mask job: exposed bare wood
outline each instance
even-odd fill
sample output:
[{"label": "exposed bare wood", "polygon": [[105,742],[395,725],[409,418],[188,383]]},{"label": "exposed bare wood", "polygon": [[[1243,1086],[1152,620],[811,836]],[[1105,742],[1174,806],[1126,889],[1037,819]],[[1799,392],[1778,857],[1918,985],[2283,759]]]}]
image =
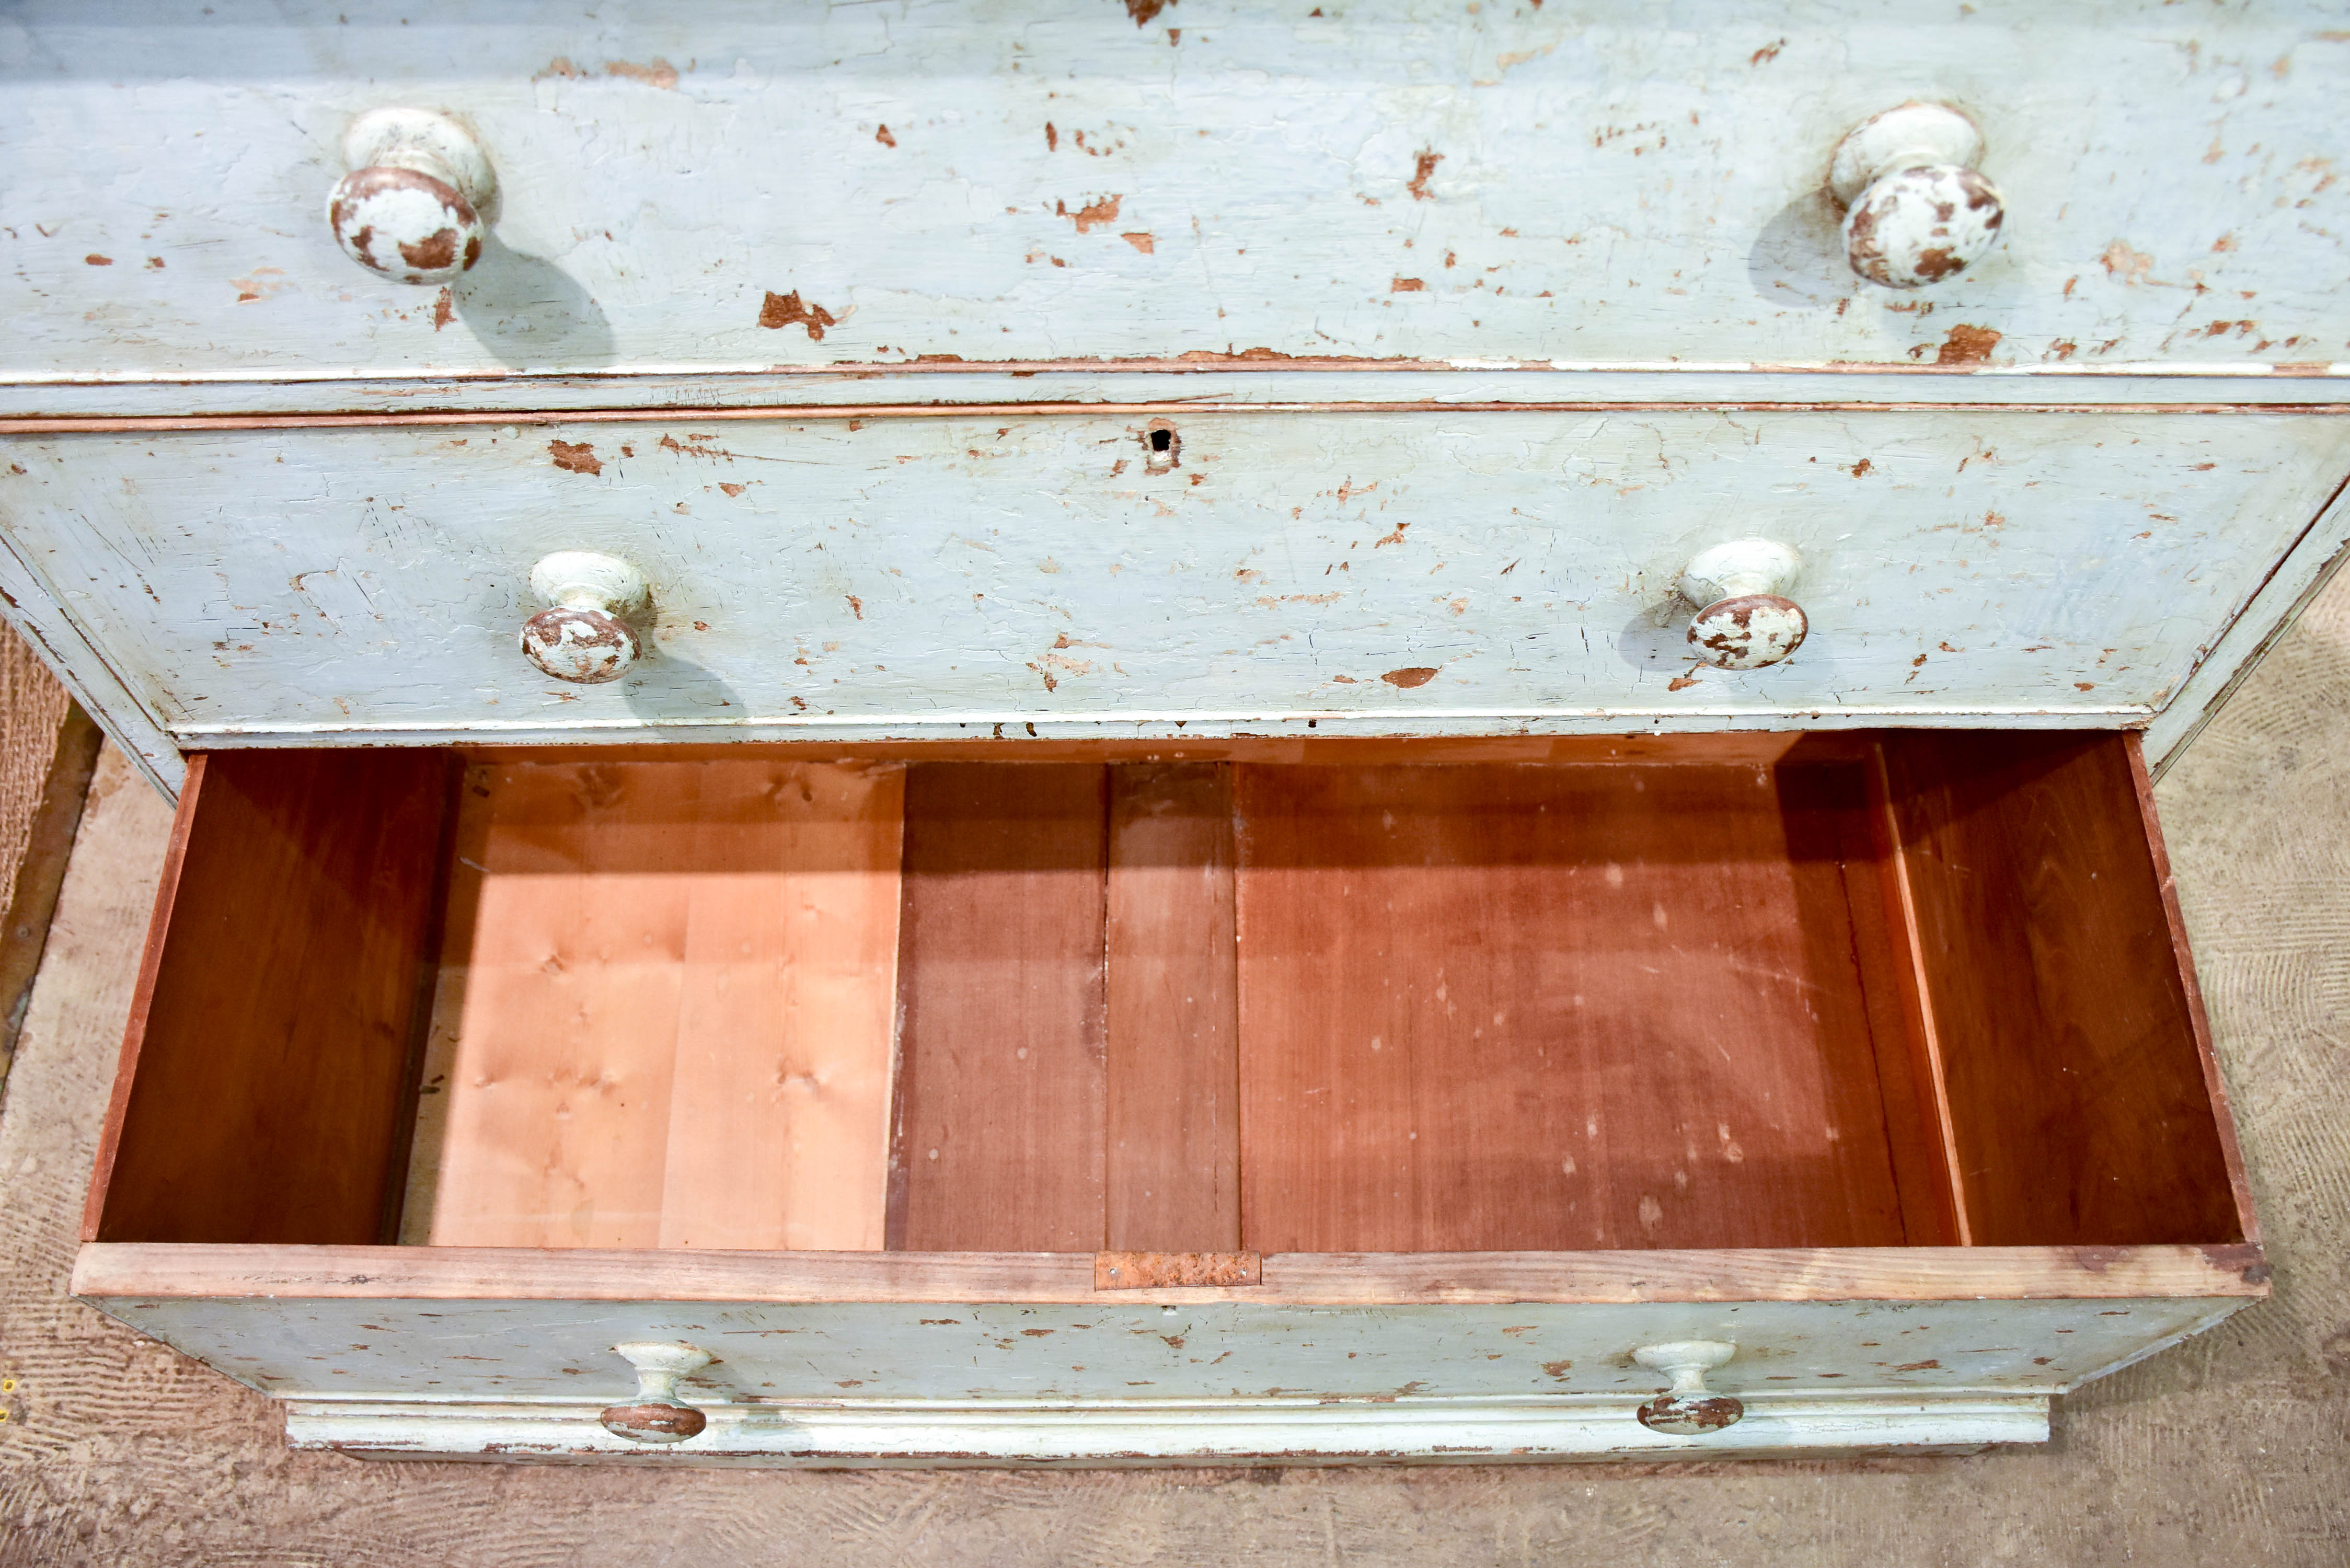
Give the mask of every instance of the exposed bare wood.
[{"label": "exposed bare wood", "polygon": [[1084,763],[1014,769],[961,763],[922,763],[907,769],[899,1074],[888,1241],[892,1250],[1099,1250],[1104,1231],[1105,946],[1106,768]]},{"label": "exposed bare wood", "polygon": [[378,1236],[409,1129],[400,1124],[432,925],[442,890],[440,848],[451,760],[445,753],[299,753],[213,756],[185,796],[126,1044],[117,1097],[93,1187],[90,1214],[98,1237],[142,1241],[351,1242]]},{"label": "exposed bare wood", "polygon": [[2168,930],[2171,950],[2183,994],[2241,1231],[2246,1241],[2256,1245],[2262,1240],[2228,1091],[2213,1043],[2211,1029],[2158,816],[2154,790],[2140,737],[2133,732],[2122,738]]},{"label": "exposed bare wood", "polygon": [[442,1245],[877,1249],[881,1244],[897,936],[902,773],[889,765],[814,764],[747,757],[731,761],[480,764],[470,769],[459,837],[443,1011],[419,1143],[428,1172],[413,1188],[407,1234]]},{"label": "exposed bare wood", "polygon": [[1970,1237],[1981,1244],[2113,1244],[2239,1238],[2241,1223],[2160,879],[2125,738],[1954,733],[1887,737],[1887,760],[1928,1005],[1933,1015]]},{"label": "exposed bare wood", "polygon": [[1184,1252],[1111,1251],[1095,1254],[1094,1281],[1097,1291],[1121,1291],[1202,1286],[1231,1287],[1256,1285],[1262,1279],[1262,1259],[1258,1253],[1239,1251]]},{"label": "exposed bare wood", "polygon": [[[1911,1241],[1936,1240],[1965,1247],[1972,1241],[1965,1199],[1965,1180],[1954,1130],[1936,1014],[1929,1002],[1930,973],[1921,944],[1916,902],[1892,801],[1882,745],[1867,759],[1866,780],[1883,926],[1896,958],[1887,984],[1875,994],[1878,1006],[1889,1000],[1900,1014],[1900,1033],[1877,1036],[1880,1075],[1907,1083],[1908,1096],[1887,1097],[1888,1127],[1893,1135],[1897,1167],[1914,1179],[1903,1180],[1904,1213],[1917,1216]],[[1904,1162],[1902,1129],[1893,1127],[1903,1103],[1913,1108],[1919,1123],[1913,1147],[1921,1157]],[[1855,897],[1856,926],[1866,931],[1868,922],[1859,914],[1864,899]]]},{"label": "exposed bare wood", "polygon": [[1232,1252],[1241,1246],[1239,1086],[1232,768],[1224,764],[1188,763],[1110,768],[1106,945],[1107,1013],[1106,1245],[1115,1251],[1165,1253]]},{"label": "exposed bare wood", "polygon": [[1241,768],[1238,780],[1244,1242],[1265,1251],[1889,1244],[1903,1236],[1836,841],[1840,803],[1817,796],[1817,768],[1540,769],[1481,767]]},{"label": "exposed bare wood", "polygon": [[[720,760],[752,754],[809,762],[1174,764],[1213,763],[1373,765],[1394,763],[1505,763],[1602,766],[1690,764],[1769,765],[1800,744],[1807,756],[1866,755],[1872,742],[1863,735],[1774,731],[1727,731],[1667,734],[1396,736],[1211,736],[1157,739],[1084,739],[1007,737],[981,740],[751,742],[714,744],[682,742],[598,744],[596,755],[618,761]],[[473,761],[556,763],[577,760],[577,746],[474,744],[464,752]]]}]

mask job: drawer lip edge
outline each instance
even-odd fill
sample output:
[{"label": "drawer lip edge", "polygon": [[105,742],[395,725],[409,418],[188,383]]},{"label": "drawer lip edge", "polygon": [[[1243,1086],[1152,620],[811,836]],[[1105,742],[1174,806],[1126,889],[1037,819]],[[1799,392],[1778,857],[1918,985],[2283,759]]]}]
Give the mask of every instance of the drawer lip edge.
[{"label": "drawer lip edge", "polygon": [[1993,1445],[2048,1441],[2049,1391],[1929,1391],[1901,1388],[1828,1396],[1756,1396],[1745,1421],[1703,1437],[1654,1433],[1636,1423],[1622,1395],[1528,1398],[1460,1397],[1362,1406],[1239,1398],[1161,1401],[845,1401],[785,1406],[712,1406],[710,1436],[682,1450],[650,1451],[603,1433],[591,1405],[464,1399],[444,1401],[291,1397],[286,1402],[288,1446],[376,1459],[470,1457],[613,1459],[657,1468],[704,1459],[783,1466],[920,1466],[1477,1463],[1595,1459],[1707,1460],[1789,1453],[1884,1450],[1976,1452]]},{"label": "drawer lip edge", "polygon": [[70,1290],[83,1301],[276,1299],[657,1300],[774,1303],[966,1303],[1180,1304],[1222,1301],[1272,1306],[1455,1305],[1525,1303],[1611,1304],[1648,1303],[2258,1298],[2270,1294],[2270,1266],[2258,1244],[1531,1252],[1265,1254],[1263,1285],[1095,1292],[1092,1253],[755,1252],[114,1242],[84,1242],[78,1254]]},{"label": "drawer lip edge", "polygon": [[1840,410],[1890,405],[2016,410],[2023,412],[2324,410],[2350,402],[2350,362],[2143,360],[2093,366],[2057,364],[1919,365],[1896,361],[1782,361],[1260,358],[1221,357],[931,362],[884,360],[799,365],[651,364],[600,372],[577,368],[550,371],[357,365],[246,370],[13,370],[0,373],[0,421],[67,430],[124,421],[142,429],[221,421],[392,423],[452,418],[488,422],[629,419],[919,417],[1032,406],[1077,413],[1147,404],[1250,411],[1301,404],[1388,412],[1456,405],[1809,408]]}]

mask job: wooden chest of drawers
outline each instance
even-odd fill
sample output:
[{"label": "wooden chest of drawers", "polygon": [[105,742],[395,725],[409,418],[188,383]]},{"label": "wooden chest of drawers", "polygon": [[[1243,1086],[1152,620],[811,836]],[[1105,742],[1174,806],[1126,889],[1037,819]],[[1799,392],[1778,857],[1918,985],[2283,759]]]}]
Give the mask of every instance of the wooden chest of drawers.
[{"label": "wooden chest of drawers", "polygon": [[23,5],[2,37],[0,595],[8,615],[182,810],[75,1279],[82,1298],[287,1403],[292,1440],[359,1451],[877,1463],[1422,1459],[1955,1447],[2043,1438],[2048,1398],[2259,1298],[2262,1262],[2147,784],[2324,580],[2350,535],[2343,187],[2329,162],[2350,46],[2318,7],[1976,6],[1952,19],[1711,3],[1669,24],[1577,4],[1265,8],[1158,0],[1011,12],[980,0],[825,10],[713,0],[652,17],[432,4],[112,14]]}]

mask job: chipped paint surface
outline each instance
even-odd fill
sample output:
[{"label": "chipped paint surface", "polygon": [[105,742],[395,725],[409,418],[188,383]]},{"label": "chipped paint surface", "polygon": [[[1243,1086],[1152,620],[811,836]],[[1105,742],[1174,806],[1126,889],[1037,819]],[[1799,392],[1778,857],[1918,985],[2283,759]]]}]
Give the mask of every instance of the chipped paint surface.
[{"label": "chipped paint surface", "polygon": [[1636,1420],[1620,1399],[1570,1397],[1509,1398],[1406,1398],[1373,1403],[1304,1399],[1128,1400],[1076,1406],[1049,1402],[848,1402],[725,1406],[713,1410],[705,1434],[671,1457],[604,1436],[588,1407],[567,1404],[405,1400],[289,1400],[286,1410],[288,1446],[371,1458],[482,1457],[506,1459],[801,1468],[1036,1466],[1064,1468],[1252,1464],[1503,1463],[1586,1459],[1712,1459],[1784,1455],[1827,1459],[1853,1451],[1974,1452],[1989,1445],[2047,1441],[2049,1400],[2041,1395],[1773,1395],[1760,1399],[1740,1425],[1689,1437],[1651,1429]]},{"label": "chipped paint surface", "polygon": [[[1212,1302],[1173,1307],[1107,1299],[1083,1304],[956,1303],[564,1303],[273,1297],[230,1300],[104,1299],[103,1310],[265,1392],[292,1397],[624,1399],[637,1380],[612,1345],[639,1339],[691,1345],[713,1359],[680,1377],[676,1396],[701,1408],[759,1399],[839,1399],[842,1383],[858,1379],[856,1399],[1344,1397],[1383,1403],[1401,1398],[1580,1394],[1620,1397],[1627,1415],[1669,1380],[1633,1359],[1638,1348],[1675,1338],[1735,1345],[1737,1356],[1705,1376],[1708,1388],[1742,1397],[1840,1383],[1877,1390],[2058,1392],[2243,1304],[2210,1299],[1703,1303],[1310,1307]],[[1569,1357],[1564,1377],[1544,1368]],[[1897,1371],[1926,1358],[1939,1367]]]},{"label": "chipped paint surface", "polygon": [[[1942,339],[1923,303],[1999,332],[2002,363],[2310,362],[2350,356],[2337,302],[2350,286],[2350,182],[2339,179],[2338,88],[2350,45],[2317,0],[2233,9],[1994,1],[1935,18],[1847,0],[1793,16],[1761,0],[1717,0],[1666,21],[1588,0],[1503,7],[1388,0],[1326,9],[1094,4],[1008,27],[982,0],[808,8],[714,0],[686,16],[609,14],[567,0],[484,21],[457,0],[386,7],[304,1],[130,28],[68,0],[27,0],[0,62],[0,137],[14,150],[0,288],[0,372],[650,371],[956,357],[971,361],[1267,350],[1309,357],[1910,363]],[[2009,215],[2000,248],[1924,296],[1860,285],[1849,270],[1823,175],[1840,138],[1870,115],[1910,97],[1959,102],[1977,121]],[[353,109],[384,100],[442,107],[474,130],[500,173],[495,239],[452,289],[452,321],[435,331],[431,299],[353,268],[319,219]],[[833,315],[823,334],[760,327],[769,295]]]},{"label": "chipped paint surface", "polygon": [[1554,362],[1296,360],[1265,354],[1189,355],[1099,364],[926,362],[886,369],[734,368],[696,374],[645,373],[626,378],[491,373],[345,379],[296,371],[278,377],[231,371],[181,378],[0,377],[0,421],[61,421],[120,416],[180,427],[192,420],[370,423],[402,416],[447,424],[496,423],[500,415],[626,419],[652,408],[722,419],[793,417],[802,411],[850,420],[947,411],[1040,414],[1089,409],[1160,412],[1254,407],[1380,412],[1427,410],[1610,412],[1652,408],[1808,409],[1831,414],[1880,407],[1984,407],[2010,411],[2224,412],[2243,409],[2350,409],[2350,361],[2298,366],[2021,365],[1991,363],[1997,329],[1955,322],[1940,342],[1912,345],[1913,366],[1794,369],[1700,362],[1604,368]]},{"label": "chipped paint surface", "polygon": [[[2311,523],[2350,462],[2350,423],[2318,414],[2201,417],[1908,412],[1848,414],[1686,410],[1599,413],[1184,413],[1179,467],[1146,472],[1147,421],[1120,416],[286,431],[16,438],[0,453],[0,511],[20,559],[151,712],[192,743],[327,735],[964,734],[1063,724],[1441,732],[1583,727],[2056,722],[2106,727],[2149,715]],[[587,545],[632,561],[653,587],[641,660],[624,680],[592,687],[545,680],[515,647],[523,623],[544,607],[526,578],[547,550]],[[1679,574],[1705,548],[1753,529],[1798,550],[1811,635],[1794,658],[1744,674],[1709,669],[1690,656]],[[598,472],[557,467],[549,452],[592,447]]]}]

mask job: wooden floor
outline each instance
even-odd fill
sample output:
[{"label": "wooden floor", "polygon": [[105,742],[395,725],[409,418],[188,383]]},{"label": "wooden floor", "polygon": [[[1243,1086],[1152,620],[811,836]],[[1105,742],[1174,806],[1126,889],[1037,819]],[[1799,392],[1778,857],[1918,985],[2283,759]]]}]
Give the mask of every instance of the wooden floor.
[{"label": "wooden floor", "polygon": [[2276,1296],[2210,1334],[2059,1401],[2057,1440],[2044,1449],[1981,1458],[1677,1468],[1030,1474],[670,1472],[482,1465],[388,1465],[287,1451],[268,1401],[63,1299],[79,1207],[169,819],[117,757],[101,765],[0,1124],[0,1564],[1020,1564],[1091,1563],[1222,1565],[1716,1563],[1968,1568],[1987,1562],[2199,1568],[2207,1563],[2335,1566],[2350,1555],[2350,1501],[2340,1443],[2350,1424],[2350,1082],[2342,1039],[2350,994],[2350,578],[2332,589],[2160,789],[2160,804],[2276,1272]]}]

